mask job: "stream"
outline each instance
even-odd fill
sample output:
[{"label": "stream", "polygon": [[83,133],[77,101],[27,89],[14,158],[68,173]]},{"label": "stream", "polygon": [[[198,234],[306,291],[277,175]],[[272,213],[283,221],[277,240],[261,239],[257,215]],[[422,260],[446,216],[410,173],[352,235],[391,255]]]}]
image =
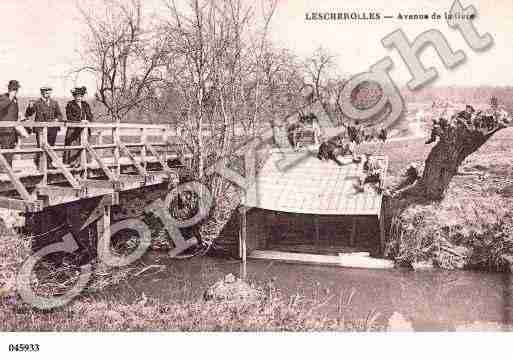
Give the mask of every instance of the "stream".
[{"label": "stream", "polygon": [[[379,313],[377,321],[388,325],[389,330],[410,331],[501,330],[513,322],[512,306],[513,276],[509,274],[465,271],[447,271],[434,269],[418,272],[400,269],[380,270],[351,269],[336,267],[282,263],[274,261],[250,260],[247,264],[247,280],[260,286],[270,281],[286,298],[298,294],[307,298],[323,298],[325,303],[320,310],[329,315],[338,315],[339,299],[354,291],[350,306],[350,315],[361,319],[373,311]],[[163,301],[192,301],[202,297],[205,290],[216,281],[231,273],[239,276],[241,263],[237,260],[208,257],[201,257],[185,260],[172,260],[162,254],[148,253],[145,259],[146,265],[153,265],[152,269],[103,293],[130,302],[138,299],[143,295]]]}]

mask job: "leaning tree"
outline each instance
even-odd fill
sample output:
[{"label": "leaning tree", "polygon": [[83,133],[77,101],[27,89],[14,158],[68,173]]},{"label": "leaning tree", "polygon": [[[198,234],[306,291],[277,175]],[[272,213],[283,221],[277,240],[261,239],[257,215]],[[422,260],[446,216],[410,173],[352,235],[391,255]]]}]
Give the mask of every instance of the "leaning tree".
[{"label": "leaning tree", "polygon": [[408,194],[412,194],[419,195],[430,200],[439,200],[443,199],[453,177],[457,174],[459,166],[470,155],[475,152],[491,138],[494,134],[510,125],[510,120],[507,114],[503,111],[492,110],[492,113],[479,113],[472,119],[472,123],[468,123],[457,118],[457,115],[453,116],[439,132],[439,139],[437,143],[430,152],[425,162],[423,172],[415,182],[411,185],[398,192],[403,197]]}]

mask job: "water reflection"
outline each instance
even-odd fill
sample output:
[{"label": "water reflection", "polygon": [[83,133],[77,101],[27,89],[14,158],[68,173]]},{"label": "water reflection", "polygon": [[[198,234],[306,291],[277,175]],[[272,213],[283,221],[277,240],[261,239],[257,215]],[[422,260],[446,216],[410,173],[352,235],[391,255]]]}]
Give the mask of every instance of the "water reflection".
[{"label": "water reflection", "polygon": [[[347,293],[355,291],[351,301],[351,316],[363,318],[373,311],[379,312],[379,321],[391,330],[439,331],[478,330],[481,324],[483,330],[503,330],[507,324],[511,324],[511,297],[512,283],[510,274],[504,274],[458,271],[437,271],[414,272],[399,270],[373,270],[351,269],[261,261],[248,261],[247,268],[247,279],[262,285],[270,280],[285,295],[290,296],[298,294],[307,298],[315,298],[322,294],[330,294],[331,299],[320,310],[337,315],[339,307],[339,293]],[[129,299],[142,293],[166,301],[185,301],[200,298],[207,287],[229,273],[239,273],[241,267],[239,261],[204,257],[181,261],[171,261],[165,258],[154,257],[151,260],[159,264],[166,264],[165,270],[159,273],[144,275],[130,283],[130,290],[116,289],[117,294]]]}]

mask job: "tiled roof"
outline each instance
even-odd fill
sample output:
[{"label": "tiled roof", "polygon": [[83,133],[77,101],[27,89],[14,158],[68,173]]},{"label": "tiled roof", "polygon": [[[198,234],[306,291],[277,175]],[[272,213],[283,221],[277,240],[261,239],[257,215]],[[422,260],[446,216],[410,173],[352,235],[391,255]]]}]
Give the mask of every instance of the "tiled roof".
[{"label": "tiled roof", "polygon": [[[333,161],[322,161],[316,158],[315,153],[296,152],[286,150],[273,152],[258,174],[254,183],[243,202],[246,207],[256,207],[271,210],[296,213],[343,215],[380,215],[382,196],[373,186],[367,186],[364,192],[359,192],[355,186],[361,173],[361,164],[353,163],[350,157],[341,158],[345,165],[340,166]],[[383,165],[385,174],[387,166],[387,158],[382,156],[375,156]],[[290,166],[283,166],[286,162]]]}]

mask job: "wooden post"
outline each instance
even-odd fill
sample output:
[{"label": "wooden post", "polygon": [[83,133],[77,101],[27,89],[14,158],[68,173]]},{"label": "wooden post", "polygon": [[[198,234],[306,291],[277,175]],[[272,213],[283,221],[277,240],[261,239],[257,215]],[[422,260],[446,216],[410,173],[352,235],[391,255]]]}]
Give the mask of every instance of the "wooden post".
[{"label": "wooden post", "polygon": [[147,133],[145,128],[141,128],[141,143],[144,145],[141,147],[140,154],[142,166],[145,170],[147,169],[146,154],[147,148],[146,150],[147,138]]},{"label": "wooden post", "polygon": [[384,217],[384,213],[383,206],[378,217],[380,233],[380,246],[379,250],[380,254],[384,254],[385,246],[385,230]]},{"label": "wooden post", "polygon": [[115,146],[113,152],[114,160],[114,164],[116,168],[115,170],[116,174],[116,178],[119,179],[120,173],[120,150],[119,146],[120,140],[120,131],[119,126],[116,126],[113,130],[113,142]]},{"label": "wooden post", "polygon": [[80,153],[81,155],[80,161],[81,165],[81,169],[83,170],[83,179],[87,179],[88,177],[88,164],[86,146],[88,145],[89,141],[88,142],[89,129],[88,127],[84,127],[81,133],[81,137],[80,144],[82,148]]},{"label": "wooden post", "polygon": [[314,214],[313,216],[314,218],[315,236],[315,246],[318,250],[320,247],[320,243],[319,224],[319,219],[318,215]]},{"label": "wooden post", "polygon": [[[97,145],[103,145],[103,133],[102,129],[98,129],[98,137],[97,142],[96,140]],[[101,150],[99,150],[98,153],[102,156],[104,155],[105,151]]]},{"label": "wooden post", "polygon": [[[106,247],[106,245],[102,247],[102,243],[110,243],[111,235],[110,225],[111,207],[110,205],[103,205],[103,212],[101,216],[97,222],[97,236],[98,240],[97,247],[99,251]],[[99,268],[101,272],[106,272],[106,264],[100,261]]]},{"label": "wooden post", "polygon": [[[22,137],[20,136],[16,136],[16,143],[14,148],[17,149],[21,149],[22,139]],[[21,154],[14,154],[13,157],[13,168],[14,166],[14,161],[19,161],[21,158]]]},{"label": "wooden post", "polygon": [[[43,185],[47,185],[48,181],[48,157],[46,152],[41,152],[43,153],[40,153],[39,169],[40,171],[43,175],[42,183]],[[43,145],[47,145],[48,132],[48,128],[43,126],[42,131],[38,132],[40,147],[39,149],[42,149]]]},{"label": "wooden post", "polygon": [[98,145],[102,145],[103,143],[103,134],[102,129],[98,129],[98,138],[97,143]]},{"label": "wooden post", "polygon": [[15,188],[22,198],[22,199],[26,201],[30,201],[33,199],[22,182],[19,179],[16,175],[4,156],[4,154],[0,153],[0,167],[4,169]]},{"label": "wooden post", "polygon": [[[98,139],[97,137],[96,144],[99,145],[103,145],[103,134],[102,129],[97,129]],[[97,154],[98,154],[102,157],[103,157],[106,151],[99,149],[98,151],[97,149]],[[91,160],[94,161],[94,158]]]},{"label": "wooden post", "polygon": [[358,217],[354,216],[352,222],[352,228],[350,238],[350,246],[353,247],[354,247],[355,244],[355,240],[357,228],[357,218]]},{"label": "wooden post", "polygon": [[243,280],[246,278],[246,267],[247,255],[246,250],[247,228],[247,222],[246,209],[244,206],[240,206],[239,209],[240,226],[239,231],[239,255],[242,260],[241,267],[241,273],[240,275]]},{"label": "wooden post", "polygon": [[163,155],[163,161],[167,164],[168,159],[169,147],[169,131],[166,131],[164,128],[162,131],[162,142],[167,144],[166,145],[164,148]]}]

